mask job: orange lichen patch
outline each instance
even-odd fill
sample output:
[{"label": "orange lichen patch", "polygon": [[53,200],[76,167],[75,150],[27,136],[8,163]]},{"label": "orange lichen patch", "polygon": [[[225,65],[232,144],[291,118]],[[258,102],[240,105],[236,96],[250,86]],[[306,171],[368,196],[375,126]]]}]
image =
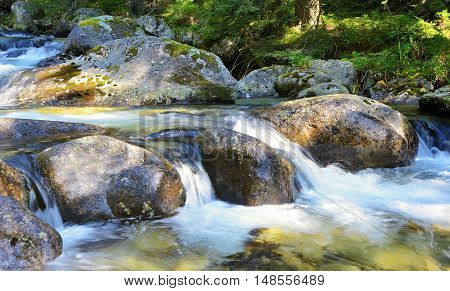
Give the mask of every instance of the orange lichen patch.
[{"label": "orange lichen patch", "polygon": [[54,79],[54,81],[66,82],[70,80],[72,78],[77,76],[81,74],[81,70],[80,70],[78,65],[77,65],[73,63],[68,65],[66,64],[60,65],[55,67],[51,67],[37,72],[36,76],[38,81],[45,81],[50,79]]}]

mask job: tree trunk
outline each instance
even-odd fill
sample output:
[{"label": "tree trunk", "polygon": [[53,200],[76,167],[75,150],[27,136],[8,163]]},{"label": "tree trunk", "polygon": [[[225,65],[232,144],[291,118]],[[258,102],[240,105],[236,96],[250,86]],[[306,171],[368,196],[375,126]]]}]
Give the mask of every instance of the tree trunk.
[{"label": "tree trunk", "polygon": [[296,0],[295,7],[295,13],[298,18],[300,27],[315,26],[319,25],[320,21],[321,11],[320,0]]}]

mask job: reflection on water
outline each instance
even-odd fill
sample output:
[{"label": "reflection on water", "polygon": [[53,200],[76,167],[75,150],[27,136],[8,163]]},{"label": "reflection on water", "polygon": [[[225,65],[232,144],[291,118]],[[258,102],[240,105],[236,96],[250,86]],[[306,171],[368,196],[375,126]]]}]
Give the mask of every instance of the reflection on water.
[{"label": "reflection on water", "polygon": [[[353,174],[332,166],[320,168],[298,147],[288,141],[266,124],[248,117],[245,112],[250,107],[247,103],[235,106],[183,106],[148,108],[32,108],[25,109],[7,108],[0,111],[0,117],[25,118],[91,123],[117,129],[113,134],[120,139],[156,149],[176,163],[184,185],[188,191],[188,207],[181,208],[176,216],[157,221],[95,223],[84,225],[66,225],[61,232],[64,242],[64,254],[46,268],[53,270],[91,269],[102,270],[257,270],[430,270],[450,268],[450,154],[442,150],[430,148],[422,142],[419,156],[414,166],[394,169],[369,169]],[[214,200],[214,194],[194,146],[187,141],[168,142],[164,141],[142,143],[140,138],[165,129],[200,129],[217,126],[230,128],[258,138],[276,149],[293,163],[304,189],[294,204],[272,206],[246,207]],[[39,139],[19,146],[0,146],[0,153],[12,159],[19,154],[29,155],[59,141],[44,141]]]}]

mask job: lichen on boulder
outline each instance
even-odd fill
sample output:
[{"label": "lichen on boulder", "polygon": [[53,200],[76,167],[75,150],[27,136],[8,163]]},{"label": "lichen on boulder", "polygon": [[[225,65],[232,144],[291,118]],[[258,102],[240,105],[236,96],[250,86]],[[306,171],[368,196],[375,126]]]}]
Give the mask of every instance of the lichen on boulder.
[{"label": "lichen on boulder", "polygon": [[26,208],[14,199],[0,194],[0,270],[9,270],[32,269],[37,268],[53,260],[62,253],[62,240],[60,235],[52,227],[35,216]]},{"label": "lichen on boulder", "polygon": [[218,57],[212,53],[170,40],[165,40],[151,35],[113,40],[94,47],[86,55],[62,64],[20,73],[9,83],[10,91],[14,91],[18,104],[37,105],[103,105],[107,106],[130,105],[152,105],[178,103],[185,104],[227,104],[234,103],[232,92],[236,81]]},{"label": "lichen on boulder", "polygon": [[62,216],[64,220],[79,223],[84,223],[94,221],[102,221],[120,218],[165,216],[174,214],[175,210],[184,204],[185,199],[184,192],[179,175],[168,161],[153,152],[121,141],[107,136],[92,136],[75,140],[52,147],[38,154],[37,161],[39,169],[51,192],[55,197]]}]

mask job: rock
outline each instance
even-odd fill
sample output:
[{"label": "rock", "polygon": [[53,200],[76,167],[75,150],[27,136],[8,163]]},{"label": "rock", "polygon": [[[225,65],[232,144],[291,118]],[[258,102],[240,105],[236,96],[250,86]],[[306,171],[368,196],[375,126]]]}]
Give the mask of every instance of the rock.
[{"label": "rock", "polygon": [[19,202],[25,207],[29,207],[29,192],[30,190],[26,179],[22,172],[8,165],[4,161],[0,160],[0,195],[4,195],[13,198]]},{"label": "rock", "polygon": [[273,66],[256,70],[251,72],[243,78],[236,84],[235,91],[235,95],[236,99],[249,98],[280,97],[278,93],[275,89],[275,83],[278,77],[289,72],[291,68],[284,66]]},{"label": "rock", "polygon": [[132,167],[124,170],[113,177],[107,191],[107,201],[115,218],[144,217],[165,216],[174,214],[179,207],[184,205],[186,199],[180,179],[177,172],[166,162],[159,165],[151,164]]},{"label": "rock", "polygon": [[166,129],[168,130],[163,130],[159,132],[153,133],[145,137],[145,140],[152,141],[188,141],[193,139],[199,135],[200,131],[199,130],[185,129]]},{"label": "rock", "polygon": [[35,8],[33,4],[29,2],[20,1],[15,3],[11,6],[11,10],[15,19],[14,29],[21,30],[32,33],[37,33],[38,30],[34,21]]},{"label": "rock", "polygon": [[298,94],[302,91],[308,88],[319,84],[333,81],[329,76],[321,72],[315,72],[307,70],[296,69],[289,72],[278,77],[275,83],[275,89],[280,96],[284,97],[297,98]]},{"label": "rock", "polygon": [[16,102],[22,105],[93,105],[118,106],[172,104],[229,104],[234,103],[232,92],[236,81],[223,64],[219,57],[205,51],[172,41],[150,36],[141,36],[110,41],[101,46],[95,48],[87,55],[63,64],[24,72],[16,76],[9,82],[7,90],[15,93]]},{"label": "rock", "polygon": [[0,270],[11,270],[35,268],[53,260],[62,253],[62,240],[60,235],[50,226],[35,216],[27,209],[18,202],[12,198],[0,195]]},{"label": "rock", "polygon": [[348,94],[349,92],[347,88],[341,84],[336,82],[327,82],[329,83],[324,83],[316,85],[310,88],[303,90],[299,93],[297,97],[298,99],[302,98],[320,96],[330,95],[341,94]]},{"label": "rock", "polygon": [[395,78],[386,82],[383,80],[379,81],[369,90],[371,98],[380,101],[384,103],[393,104],[418,104],[421,97],[425,94],[432,92],[434,88],[433,84],[429,81],[423,78]]},{"label": "rock", "polygon": [[347,62],[332,60],[329,61],[317,60],[312,62],[310,68],[306,69],[295,69],[278,77],[275,84],[275,88],[280,96],[287,97],[295,99],[299,98],[319,96],[335,94],[348,94],[355,87],[356,73],[352,64]]},{"label": "rock", "polygon": [[388,95],[381,100],[384,103],[398,105],[415,105],[419,104],[420,96],[415,95],[411,95],[407,93],[402,93],[398,95]]},{"label": "rock", "polygon": [[292,190],[294,174],[291,164],[280,156],[271,148],[262,142],[252,137],[225,129],[209,129],[198,136],[195,140],[199,145],[202,153],[202,161],[205,168],[210,177],[218,199],[242,205],[254,206],[268,204],[280,204],[293,202],[294,196]]},{"label": "rock", "polygon": [[450,116],[450,85],[441,88],[432,93],[424,95],[419,101],[420,109],[428,112]]},{"label": "rock", "polygon": [[159,18],[148,15],[147,16],[143,16],[135,20],[136,24],[139,25],[142,30],[142,33],[146,35],[155,36],[166,39],[172,39],[176,38],[174,33],[166,23],[164,20]]},{"label": "rock", "polygon": [[0,140],[18,140],[28,138],[35,138],[65,136],[71,137],[105,133],[107,129],[98,126],[78,123],[72,123],[51,121],[37,120],[20,119],[0,118]]},{"label": "rock", "polygon": [[106,15],[90,18],[84,20],[77,24],[70,33],[61,51],[62,54],[76,55],[80,55],[97,46],[111,40],[125,38],[134,35],[136,27],[132,20]]},{"label": "rock", "polygon": [[270,107],[253,110],[252,114],[257,117],[271,122],[284,136],[300,145],[310,152],[315,159],[322,165],[338,164],[346,169],[353,170],[358,170],[366,168],[395,167],[411,165],[416,157],[418,149],[418,139],[416,134],[409,122],[403,115],[387,106],[368,98],[351,95],[332,95],[297,100],[283,103]]},{"label": "rock", "polygon": [[52,57],[46,58],[38,62],[36,66],[41,68],[44,67],[54,66],[57,65],[62,64],[68,61],[71,57],[67,55],[58,54],[58,55]]},{"label": "rock", "polygon": [[347,61],[333,60],[313,60],[309,69],[316,72],[320,72],[324,73],[329,76],[332,80],[337,81],[341,84],[345,86],[350,92],[354,93],[354,88],[356,84],[356,71],[352,63]]},{"label": "rock", "polygon": [[173,214],[176,209],[184,204],[184,194],[180,178],[174,169],[167,161],[148,150],[105,136],[90,136],[57,145],[38,154],[37,163],[44,179],[55,197],[62,216],[64,220],[79,223],[140,216],[151,217],[155,215],[167,216]]},{"label": "rock", "polygon": [[87,19],[96,17],[104,15],[104,13],[101,9],[95,8],[80,8],[74,11],[65,14],[61,20],[54,26],[53,30],[53,34],[58,37],[67,37],[75,26],[80,22]]},{"label": "rock", "polygon": [[237,43],[237,39],[226,37],[222,38],[210,46],[210,51],[215,54],[219,56],[224,60],[227,62],[233,61],[232,60],[236,52],[238,47]]},{"label": "rock", "polygon": [[[303,93],[300,98],[305,97],[302,95],[313,96],[318,96],[322,94],[320,91],[325,91],[329,84],[320,86],[321,84],[333,82],[333,89],[328,90],[333,94],[340,93],[348,93],[353,91],[356,83],[356,72],[353,66],[350,62],[335,60],[323,61],[325,60],[316,60],[311,63],[310,68],[306,69],[293,68],[282,66],[273,66],[254,71],[250,73],[237,83],[235,94],[236,98],[251,98],[274,97],[285,97],[296,98],[300,92],[311,87],[316,87]],[[343,89],[344,86],[347,90]]]}]

